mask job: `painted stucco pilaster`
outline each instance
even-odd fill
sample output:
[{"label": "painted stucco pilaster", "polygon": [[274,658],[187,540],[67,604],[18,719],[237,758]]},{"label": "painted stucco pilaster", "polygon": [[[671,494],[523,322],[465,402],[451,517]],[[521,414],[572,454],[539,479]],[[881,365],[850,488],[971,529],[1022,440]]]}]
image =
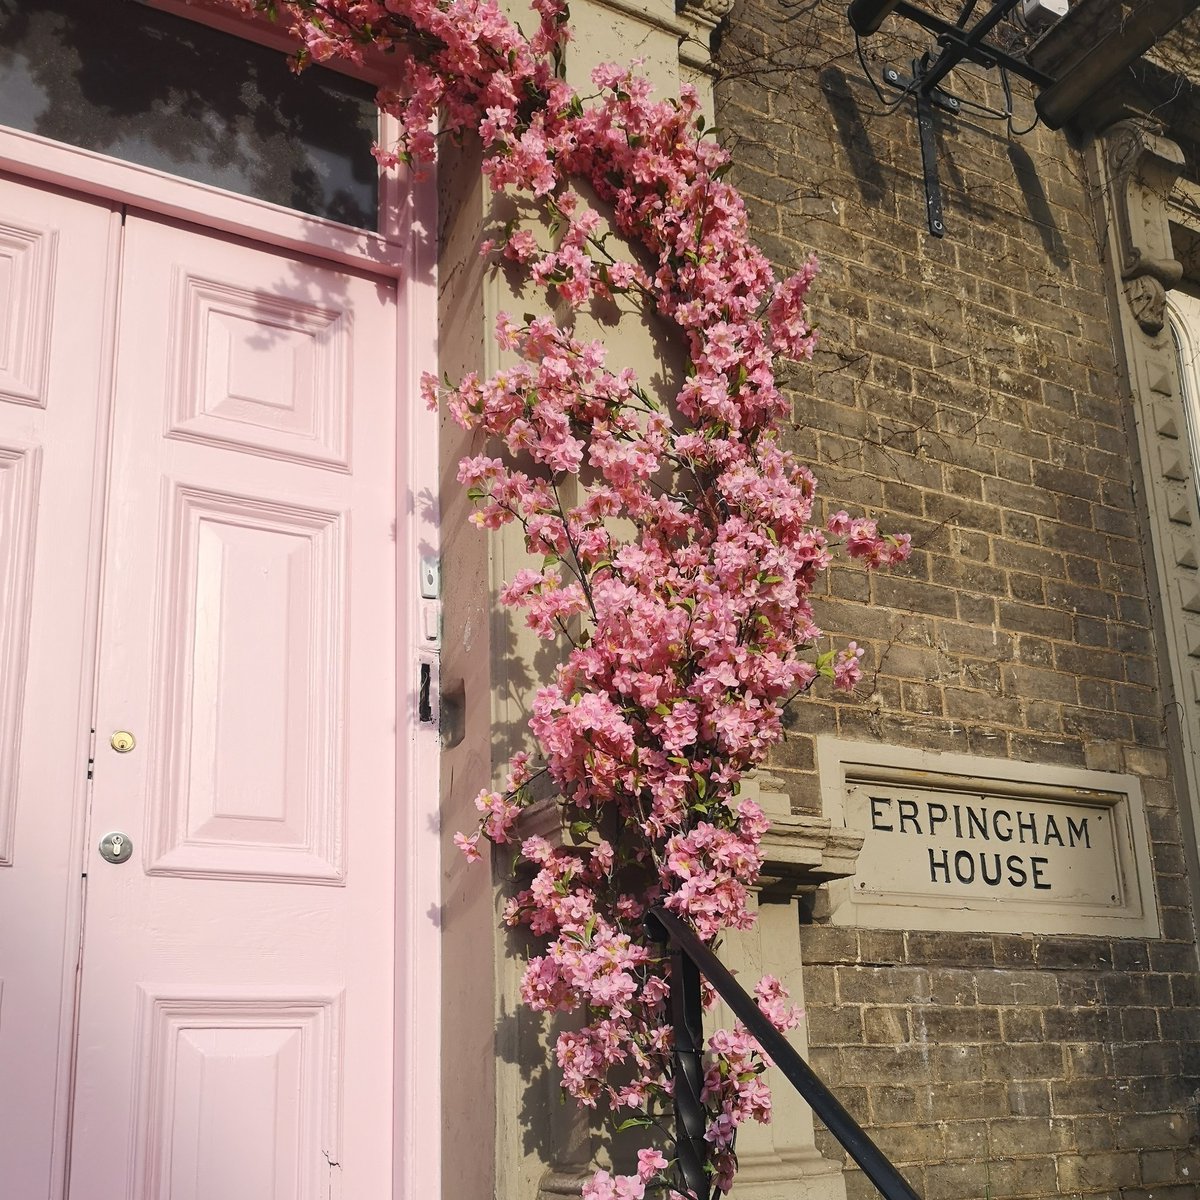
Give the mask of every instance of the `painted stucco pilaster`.
[{"label": "painted stucco pilaster", "polygon": [[[742,797],[756,801],[773,823],[763,842],[764,866],[753,908],[758,918],[752,930],[725,935],[720,948],[721,961],[748,987],[764,975],[774,975],[784,984],[797,1008],[804,1010],[803,964],[800,941],[800,898],[823,882],[853,874],[862,835],[831,827],[829,818],[790,812],[790,799],[770,775],[759,775],[744,783]],[[766,1077],[772,1093],[772,1122],[766,1126],[748,1122],[739,1129],[737,1145],[739,1168],[731,1196],[736,1200],[845,1200],[846,1186],[841,1164],[822,1156],[815,1144],[812,1110],[777,1070],[769,1068]],[[798,1027],[787,1036],[801,1057],[808,1059],[807,1019],[803,1017]],[[706,1018],[706,1028],[731,1028],[734,1018],[722,1002]]]},{"label": "painted stucco pilaster", "polygon": [[[443,779],[445,1021],[443,1086],[445,1134],[444,1195],[539,1200],[575,1196],[607,1152],[603,1131],[560,1096],[551,1029],[520,1004],[519,981],[532,946],[498,928],[512,858],[494,854],[491,871],[468,867],[449,843],[452,832],[474,826],[473,796],[497,782],[508,755],[527,743],[529,707],[536,685],[550,676],[558,656],[539,642],[497,601],[501,587],[526,561],[518,529],[485,534],[466,524],[469,508],[455,480],[457,459],[482,448],[446,422],[441,449],[444,524]],[[491,332],[500,311],[521,312],[546,305],[544,295],[516,291],[510,275],[486,270],[475,251],[479,241],[510,217],[533,220],[490,195],[479,175],[477,149],[450,154],[441,169],[440,318],[443,370],[453,379],[470,370],[489,375],[501,365]],[[677,95],[682,82],[694,83],[711,112],[710,48],[714,32],[730,5],[724,0],[609,0],[588,0],[572,4],[573,39],[567,51],[567,78],[586,95],[595,64],[639,60],[661,96]],[[852,871],[856,846],[821,818],[791,816],[786,794],[751,781],[745,793],[759,797],[776,824],[766,840],[768,866],[757,902],[760,918],[756,931],[724,941],[722,954],[748,978],[775,973],[803,1005],[799,896],[825,879]],[[812,1113],[784,1081],[779,1081],[772,1127],[745,1129],[738,1140],[742,1168],[734,1195],[742,1200],[845,1200],[841,1165],[821,1157],[814,1144]],[[646,386],[670,393],[679,385],[680,350],[659,318],[645,311],[579,313],[577,334],[605,338],[612,366],[632,367]],[[808,1050],[803,1026],[793,1037],[801,1054]],[[709,1024],[731,1020],[718,1012]]]}]

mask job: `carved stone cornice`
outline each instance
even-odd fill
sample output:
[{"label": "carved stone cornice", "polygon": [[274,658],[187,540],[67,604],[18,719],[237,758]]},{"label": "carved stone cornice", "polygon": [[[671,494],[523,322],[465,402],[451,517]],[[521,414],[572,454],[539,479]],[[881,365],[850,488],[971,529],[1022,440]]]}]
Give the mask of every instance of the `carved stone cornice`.
[{"label": "carved stone cornice", "polygon": [[1129,307],[1143,332],[1152,336],[1159,333],[1164,325],[1166,292],[1178,284],[1183,274],[1183,265],[1174,258],[1170,236],[1168,198],[1185,162],[1180,147],[1140,122],[1128,120],[1111,127],[1106,136],[1106,154],[1112,186],[1112,204],[1119,258],[1118,267]]},{"label": "carved stone cornice", "polygon": [[763,837],[761,847],[764,860],[758,888],[776,898],[782,890],[792,894],[809,891],[831,880],[849,877],[855,873],[857,858],[864,839],[863,834],[845,829],[832,829],[830,819],[809,814],[771,814],[771,827]]},{"label": "carved stone cornice", "polygon": [[[757,802],[772,823],[762,840],[763,868],[755,888],[775,900],[808,892],[827,882],[853,875],[864,836],[861,832],[833,826],[830,818],[811,813],[792,813],[788,795],[780,779],[765,772],[756,772],[743,779],[739,800],[751,799]],[[560,811],[553,796],[545,796],[522,812],[517,831],[522,838],[535,835],[543,837],[553,846],[580,845],[563,826]]]},{"label": "carved stone cornice", "polygon": [[680,44],[680,62],[703,72],[712,71],[712,51],[713,35],[733,8],[734,0],[676,0],[676,14],[689,33]]},{"label": "carved stone cornice", "polygon": [[701,24],[705,24],[714,29],[725,19],[734,6],[734,0],[676,0],[676,10],[679,15]]}]

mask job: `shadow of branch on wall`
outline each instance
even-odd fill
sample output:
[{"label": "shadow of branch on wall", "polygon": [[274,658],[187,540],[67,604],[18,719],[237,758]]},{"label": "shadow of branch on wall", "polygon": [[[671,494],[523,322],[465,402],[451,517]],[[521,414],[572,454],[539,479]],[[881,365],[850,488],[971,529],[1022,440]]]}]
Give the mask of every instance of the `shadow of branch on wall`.
[{"label": "shadow of branch on wall", "polygon": [[887,192],[885,177],[871,142],[861,110],[854,96],[845,73],[838,66],[828,66],[820,72],[819,78],[822,91],[827,99],[839,139],[846,152],[850,167],[864,202],[873,205],[882,204]]},{"label": "shadow of branch on wall", "polygon": [[1016,140],[1010,140],[1007,147],[1008,156],[1014,170],[1015,177],[1027,204],[1029,214],[1036,226],[1044,248],[1052,263],[1061,270],[1066,270],[1071,263],[1064,240],[1054,219],[1053,213],[1043,185],[1034,163],[1027,151]]}]

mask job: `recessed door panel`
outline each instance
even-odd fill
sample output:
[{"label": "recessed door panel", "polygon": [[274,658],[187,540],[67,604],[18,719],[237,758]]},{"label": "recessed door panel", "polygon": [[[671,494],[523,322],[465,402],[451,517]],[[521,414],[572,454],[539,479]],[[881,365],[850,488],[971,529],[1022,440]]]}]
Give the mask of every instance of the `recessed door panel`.
[{"label": "recessed door panel", "polygon": [[339,881],[343,876],[346,565],[349,513],[167,484],[164,549],[165,591],[159,651],[160,702],[150,717],[155,733],[149,746],[158,779],[156,801],[150,809],[152,853],[146,868],[154,872]]},{"label": "recessed door panel", "polygon": [[294,297],[275,296],[181,271],[174,282],[171,385],[173,398],[170,432],[173,436],[233,445],[269,456],[347,468],[349,401],[348,350],[352,335],[349,312]]},{"label": "recessed door panel", "polygon": [[[40,213],[38,222],[0,218],[0,399],[42,407],[46,402],[45,389],[53,343],[51,332],[55,278],[59,269],[57,251],[60,229],[42,224]],[[4,184],[5,191],[15,195],[21,185]]]},{"label": "recessed door panel", "polygon": [[0,758],[0,866],[13,866],[13,843],[17,808],[18,762],[21,743],[27,675],[29,621],[36,519],[40,490],[41,447],[37,445],[18,446],[0,444],[0,599],[0,717],[0,745],[7,750]]},{"label": "recessed door panel", "polygon": [[200,996],[154,994],[143,990],[140,996],[134,1194],[160,1200],[327,1200],[328,1190],[309,1165],[336,1141],[342,1008],[340,995],[300,997],[215,994]]}]

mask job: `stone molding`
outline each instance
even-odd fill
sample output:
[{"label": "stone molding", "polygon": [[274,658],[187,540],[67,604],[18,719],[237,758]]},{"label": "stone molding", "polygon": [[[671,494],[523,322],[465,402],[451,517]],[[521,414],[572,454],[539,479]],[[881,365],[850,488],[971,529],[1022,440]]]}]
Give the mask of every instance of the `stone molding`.
[{"label": "stone molding", "polygon": [[[763,867],[756,889],[775,901],[805,894],[825,883],[853,875],[864,836],[859,832],[835,826],[831,818],[810,813],[792,813],[789,796],[778,777],[760,771],[744,779],[738,801],[751,800],[759,804],[772,823],[762,840]],[[522,814],[518,827],[521,837],[540,836],[556,847],[571,842],[570,834],[563,829],[556,801],[547,795],[539,799]]]},{"label": "stone molding", "polygon": [[688,19],[707,24],[715,29],[727,16],[732,10],[734,4],[733,0],[677,0],[677,11]]},{"label": "stone molding", "polygon": [[758,890],[775,901],[805,894],[825,883],[853,875],[864,836],[859,832],[833,826],[831,818],[810,813],[791,813],[789,795],[779,779],[766,773],[757,773],[743,783],[740,799],[754,799],[771,821],[771,827],[762,839],[764,859]]},{"label": "stone molding", "polygon": [[734,0],[676,0],[676,13],[686,32],[680,44],[679,51],[681,65],[706,74],[713,72],[712,51],[713,37],[732,9]]},{"label": "stone molding", "polygon": [[1182,156],[1177,145],[1136,122],[1124,122],[1112,130],[1112,139],[1093,156],[1113,272],[1117,344],[1124,368],[1133,421],[1131,443],[1148,536],[1147,564],[1160,657],[1160,671],[1173,773],[1178,783],[1179,807],[1194,901],[1200,904],[1200,883],[1194,870],[1200,860],[1200,565],[1200,520],[1185,404],[1174,341],[1166,324],[1169,290],[1184,274],[1172,241],[1171,223],[1180,224],[1180,213],[1168,196],[1179,174]]},{"label": "stone molding", "polygon": [[1171,245],[1168,198],[1185,162],[1180,146],[1150,129],[1145,123],[1129,120],[1114,125],[1106,134],[1106,154],[1112,190],[1113,222],[1119,256],[1119,270],[1126,300],[1140,328],[1149,336],[1159,333],[1164,325],[1166,292],[1178,284],[1183,275],[1183,265],[1175,259]]},{"label": "stone molding", "polygon": [[[822,735],[816,740],[823,809],[837,826],[863,830],[867,835],[859,875],[829,888],[830,924],[875,929],[1156,938],[1162,933],[1155,896],[1149,831],[1140,781],[1134,774],[950,752]],[[990,854],[996,861],[995,878],[976,877],[977,865]],[[989,833],[988,813],[1009,823]],[[934,874],[937,854],[945,866],[945,875]]]}]

